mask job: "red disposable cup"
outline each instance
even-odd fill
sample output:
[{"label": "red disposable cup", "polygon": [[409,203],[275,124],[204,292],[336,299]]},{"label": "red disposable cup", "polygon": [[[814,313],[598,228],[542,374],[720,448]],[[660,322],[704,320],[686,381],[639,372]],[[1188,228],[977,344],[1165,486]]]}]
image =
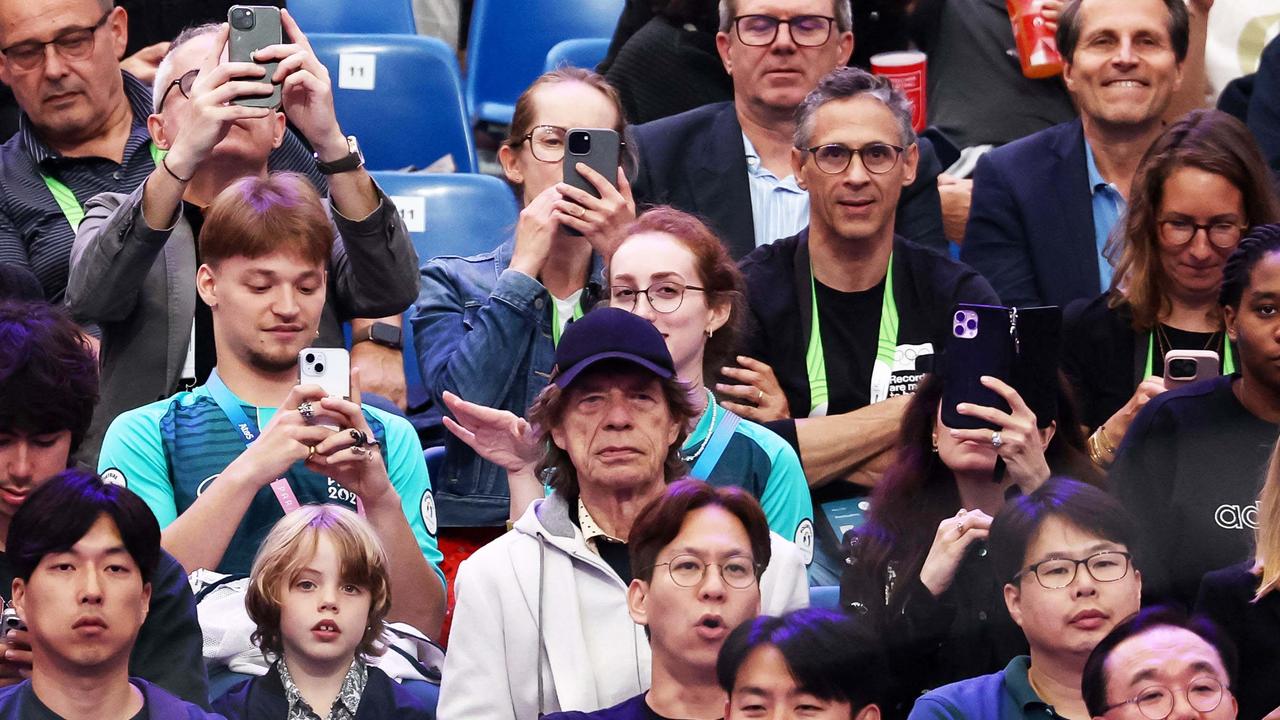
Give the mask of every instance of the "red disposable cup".
[{"label": "red disposable cup", "polygon": [[873,55],[870,60],[873,74],[889,79],[896,88],[905,95],[912,105],[912,126],[917,133],[923,131],[927,123],[926,100],[926,79],[927,57],[925,53],[917,51],[896,51]]},{"label": "red disposable cup", "polygon": [[1053,32],[1049,31],[1041,12],[1041,0],[1006,0],[1007,10],[1011,21],[1021,68],[1025,77],[1039,79],[1056,76],[1061,73],[1063,61],[1056,45],[1056,39]]}]

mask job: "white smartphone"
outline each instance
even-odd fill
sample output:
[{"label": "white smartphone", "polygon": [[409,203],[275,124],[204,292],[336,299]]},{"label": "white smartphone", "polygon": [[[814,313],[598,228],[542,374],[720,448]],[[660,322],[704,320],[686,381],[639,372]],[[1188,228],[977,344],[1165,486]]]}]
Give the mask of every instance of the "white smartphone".
[{"label": "white smartphone", "polygon": [[321,386],[329,397],[350,398],[350,361],[349,352],[342,348],[323,348],[309,347],[299,351],[299,384],[313,384]]},{"label": "white smartphone", "polygon": [[1217,351],[1203,350],[1170,350],[1165,356],[1164,380],[1166,389],[1174,389],[1200,380],[1217,376],[1219,372],[1219,357]]}]

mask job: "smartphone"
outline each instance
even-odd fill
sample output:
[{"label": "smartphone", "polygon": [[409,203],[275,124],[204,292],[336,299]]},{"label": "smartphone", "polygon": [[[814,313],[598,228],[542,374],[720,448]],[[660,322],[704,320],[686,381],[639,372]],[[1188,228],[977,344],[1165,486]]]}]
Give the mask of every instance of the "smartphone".
[{"label": "smartphone", "polygon": [[563,160],[563,177],[566,184],[585,191],[596,197],[601,196],[593,184],[580,174],[575,167],[579,163],[583,163],[603,176],[612,185],[616,188],[621,146],[620,138],[616,130],[597,128],[571,128],[566,133],[566,148]]},{"label": "smartphone", "polygon": [[1166,389],[1173,389],[1207,378],[1216,377],[1219,373],[1219,356],[1216,351],[1206,350],[1175,350],[1166,352],[1164,363],[1164,380]]},{"label": "smartphone", "polygon": [[6,607],[0,615],[0,639],[6,638],[12,631],[19,630],[25,631],[27,628],[25,624],[18,615],[15,609],[11,607]]},{"label": "smartphone", "polygon": [[[228,48],[228,60],[232,62],[254,62],[252,53],[268,46],[283,43],[283,34],[279,7],[234,5],[227,10],[230,33]],[[242,106],[276,108],[281,105],[281,84],[270,81],[277,68],[278,62],[257,63],[267,71],[260,82],[272,85],[272,93],[267,95],[244,96],[234,99],[234,103]]]},{"label": "smartphone", "polygon": [[309,347],[299,351],[299,384],[313,384],[321,386],[329,397],[350,398],[350,361],[349,352],[343,348],[321,348]]},{"label": "smartphone", "polygon": [[962,303],[956,306],[951,316],[951,335],[947,338],[943,368],[942,421],[949,428],[966,429],[986,428],[996,430],[998,426],[973,416],[959,414],[956,404],[967,403],[990,407],[1009,412],[1010,407],[1001,396],[981,383],[980,377],[991,376],[1002,380],[1014,388],[1036,415],[1038,427],[1047,427],[1057,416],[1058,373],[1061,338],[1061,309],[1055,306],[1023,309]]}]

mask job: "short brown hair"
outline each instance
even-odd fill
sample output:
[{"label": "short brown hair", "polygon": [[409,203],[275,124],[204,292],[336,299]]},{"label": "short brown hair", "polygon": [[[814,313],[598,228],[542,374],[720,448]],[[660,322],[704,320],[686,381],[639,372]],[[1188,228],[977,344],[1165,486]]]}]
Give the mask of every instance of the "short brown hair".
[{"label": "short brown hair", "polygon": [[231,257],[258,258],[278,252],[290,254],[311,265],[325,265],[332,251],[334,232],[329,216],[315,189],[305,177],[296,173],[281,172],[262,177],[249,176],[239,179],[219,193],[207,210],[199,238],[199,250],[203,262],[212,266]]},{"label": "short brown hair", "polygon": [[[571,501],[579,497],[580,491],[576,469],[567,451],[557,446],[551,439],[551,429],[561,425],[567,406],[567,392],[573,388],[563,389],[553,383],[540,392],[526,414],[529,423],[537,429],[539,443],[545,446],[545,455],[538,468],[540,476],[546,477],[551,488]],[[684,475],[688,468],[680,456],[680,450],[687,435],[689,424],[697,415],[689,399],[687,386],[675,378],[661,378],[627,361],[602,361],[582,372],[575,381],[575,385],[593,374],[603,372],[621,373],[632,372],[654,377],[660,384],[672,421],[678,423],[679,430],[676,441],[669,447],[664,463],[664,480],[670,482]]]},{"label": "short brown hair", "polygon": [[386,649],[377,644],[391,601],[389,562],[383,546],[369,523],[348,509],[334,505],[306,505],[279,520],[264,540],[253,563],[245,601],[248,614],[257,627],[251,638],[265,653],[281,656],[283,648],[280,620],[280,607],[285,587],[293,581],[314,556],[321,534],[326,536],[335,544],[339,557],[342,580],[368,590],[371,596],[371,605],[363,636],[355,652],[367,658],[379,655]]},{"label": "short brown hair", "polygon": [[42,302],[0,301],[0,432],[20,431],[27,434],[38,434],[71,431],[71,452],[76,451],[87,433],[99,394],[99,376],[97,359],[78,327],[67,315],[65,308]]},{"label": "short brown hair", "polygon": [[764,571],[771,558],[770,532],[766,518],[757,500],[743,489],[734,486],[716,487],[692,478],[685,478],[670,484],[662,494],[645,506],[635,520],[628,538],[630,562],[634,577],[645,582],[651,582],[658,553],[675,539],[689,514],[704,507],[714,506],[722,508],[737,518],[742,524],[749,538],[757,580]]},{"label": "short brown hair", "polygon": [[[731,360],[737,351],[748,310],[743,275],[716,234],[698,217],[668,206],[657,206],[645,212],[624,229],[623,237],[627,238],[644,233],[665,233],[679,240],[694,256],[698,280],[703,287],[709,304],[729,303],[730,308],[729,320],[705,344],[703,367],[703,379],[718,377],[722,366]],[[606,277],[611,284],[613,271],[611,265],[606,268]]]}]

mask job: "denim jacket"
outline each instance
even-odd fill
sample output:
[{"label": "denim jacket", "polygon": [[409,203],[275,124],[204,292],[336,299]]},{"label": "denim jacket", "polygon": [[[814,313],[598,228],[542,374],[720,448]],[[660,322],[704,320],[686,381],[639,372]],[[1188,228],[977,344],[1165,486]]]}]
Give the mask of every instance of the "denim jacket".
[{"label": "denim jacket", "polygon": [[[546,386],[554,361],[550,293],[536,280],[509,268],[515,244],[511,239],[493,251],[469,257],[441,256],[426,262],[421,269],[420,291],[411,320],[416,352],[423,379],[434,402],[443,409],[442,393],[447,390],[471,402],[524,415],[538,393]],[[456,437],[446,435],[446,455],[439,477],[433,477],[440,524],[445,527],[473,527],[501,525],[509,516],[509,493],[505,470],[482,459]],[[602,260],[596,255],[581,303],[584,309],[592,307],[601,294]]]}]

